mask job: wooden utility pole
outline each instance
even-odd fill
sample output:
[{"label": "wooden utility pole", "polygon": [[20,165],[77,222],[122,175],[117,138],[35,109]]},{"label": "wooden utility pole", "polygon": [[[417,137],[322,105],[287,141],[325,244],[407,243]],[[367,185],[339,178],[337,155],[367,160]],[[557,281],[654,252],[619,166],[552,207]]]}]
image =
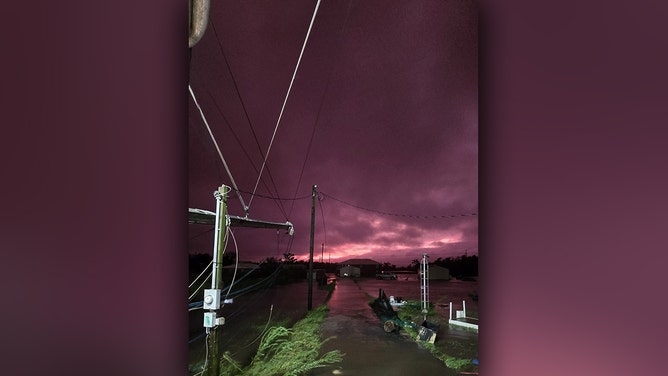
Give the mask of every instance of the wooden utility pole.
[{"label": "wooden utility pole", "polygon": [[[219,310],[220,298],[220,291],[222,288],[222,270],[227,219],[227,194],[230,188],[222,184],[214,194],[217,202],[214,241],[214,248],[212,278],[211,289],[218,291],[216,299],[219,303],[208,311],[214,313],[214,321],[219,320],[215,314]],[[207,327],[207,343],[208,349],[206,363],[207,363],[206,374],[210,376],[218,376],[220,361],[218,355],[218,334],[217,332],[218,322],[212,322],[212,327]]]},{"label": "wooden utility pole", "polygon": [[251,219],[246,217],[228,216],[227,211],[227,195],[230,191],[230,187],[222,185],[213,193],[216,200],[216,213],[205,210],[189,208],[188,222],[194,224],[214,225],[214,241],[211,289],[205,289],[203,302],[204,316],[204,325],[207,335],[207,355],[203,373],[208,376],[219,376],[220,371],[219,340],[217,330],[218,326],[224,325],[225,321],[224,317],[217,315],[222,303],[231,303],[221,300],[222,282],[222,268],[226,237],[228,227],[241,227],[285,229],[291,237],[294,233],[293,225],[289,221],[282,223]]},{"label": "wooden utility pole", "polygon": [[308,305],[307,305],[309,312],[312,308],[312,296],[313,274],[313,265],[314,243],[315,215],[315,203],[317,192],[317,185],[313,185],[312,190],[312,197],[311,220],[310,239],[309,258],[308,281]]}]

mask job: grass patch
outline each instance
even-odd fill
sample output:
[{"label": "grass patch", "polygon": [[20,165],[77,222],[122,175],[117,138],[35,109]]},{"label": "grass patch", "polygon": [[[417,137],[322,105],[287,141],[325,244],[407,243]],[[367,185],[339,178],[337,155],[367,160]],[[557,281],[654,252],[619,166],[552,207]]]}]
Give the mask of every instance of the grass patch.
[{"label": "grass patch", "polygon": [[308,313],[306,317],[298,322],[291,328],[280,326],[274,326],[268,329],[262,339],[257,352],[249,366],[243,367],[226,352],[221,359],[221,375],[266,376],[296,376],[303,375],[313,369],[336,363],[342,360],[343,354],[336,349],[320,356],[320,349],[326,340],[321,342],[319,335],[319,328],[329,311],[325,303]]},{"label": "grass patch", "polygon": [[[432,355],[441,361],[449,368],[459,371],[477,372],[478,366],[474,364],[472,359],[458,358],[444,353],[435,346],[434,344],[426,342],[419,342],[420,345],[430,351]],[[414,330],[408,327],[403,328],[409,335],[413,339],[417,337],[418,333]]]},{"label": "grass patch", "polygon": [[[398,313],[401,319],[409,321],[417,322],[421,323],[423,321],[424,315],[422,312],[421,302],[413,301],[407,301],[406,304],[398,308]],[[436,312],[432,303],[428,303],[428,309],[427,316],[432,317],[436,316]]]}]

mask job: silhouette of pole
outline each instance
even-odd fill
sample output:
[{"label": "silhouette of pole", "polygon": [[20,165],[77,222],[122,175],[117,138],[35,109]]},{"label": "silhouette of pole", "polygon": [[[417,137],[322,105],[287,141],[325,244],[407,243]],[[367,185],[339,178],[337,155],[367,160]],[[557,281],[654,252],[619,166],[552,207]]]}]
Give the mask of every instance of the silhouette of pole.
[{"label": "silhouette of pole", "polygon": [[315,203],[317,192],[317,185],[313,185],[312,190],[312,197],[311,220],[310,238],[309,257],[308,282],[308,300],[307,309],[310,311],[312,308],[312,296],[313,274],[313,265],[314,243],[315,216]]}]

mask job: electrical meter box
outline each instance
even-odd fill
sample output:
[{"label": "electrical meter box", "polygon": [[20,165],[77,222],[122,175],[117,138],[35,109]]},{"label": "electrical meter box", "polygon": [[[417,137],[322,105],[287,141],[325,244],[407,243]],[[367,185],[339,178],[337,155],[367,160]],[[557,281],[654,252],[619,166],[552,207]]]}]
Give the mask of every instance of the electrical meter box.
[{"label": "electrical meter box", "polygon": [[220,308],[220,304],[221,290],[219,289],[205,289],[204,292],[203,309],[215,310]]},{"label": "electrical meter box", "polygon": [[203,326],[207,328],[211,328],[216,326],[217,325],[216,314],[215,312],[205,312],[204,315],[204,321]]}]

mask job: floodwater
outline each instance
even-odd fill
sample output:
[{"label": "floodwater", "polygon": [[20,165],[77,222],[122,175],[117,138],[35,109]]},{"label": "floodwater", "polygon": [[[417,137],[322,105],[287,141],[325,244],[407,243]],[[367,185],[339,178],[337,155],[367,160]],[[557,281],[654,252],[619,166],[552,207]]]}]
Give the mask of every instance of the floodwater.
[{"label": "floodwater", "polygon": [[[313,370],[311,376],[335,375],[371,375],[380,374],[384,376],[401,375],[458,375],[456,371],[448,368],[428,351],[406,335],[385,332],[381,322],[369,305],[370,300],[378,296],[378,290],[382,288],[388,297],[392,295],[407,300],[420,301],[420,283],[416,274],[400,275],[398,280],[357,279],[339,278],[335,289],[328,304],[330,311],[321,328],[321,337],[327,340],[322,348],[322,352],[338,349],[345,354],[341,363]],[[234,303],[221,308],[221,313],[226,319],[226,324],[218,328],[221,352],[228,351],[235,360],[247,365],[257,348],[260,334],[267,325],[281,325],[290,326],[305,316],[307,309],[307,281],[281,286],[275,286],[235,298]],[[448,326],[449,302],[454,304],[453,312],[462,309],[462,300],[466,301],[467,314],[477,316],[478,304],[468,295],[477,292],[477,281],[429,281],[429,298],[435,307],[436,315],[428,318],[429,322],[441,325],[434,345],[444,353],[459,358],[478,359],[478,333]],[[202,323],[202,309],[191,312],[189,355],[192,375],[202,368],[194,366],[205,358],[205,350]],[[327,295],[326,291],[313,285],[313,308],[323,303]]]},{"label": "floodwater", "polygon": [[[216,328],[219,340],[219,351],[223,353],[228,351],[233,359],[243,364],[248,364],[257,350],[259,343],[259,337],[266,327],[280,325],[289,327],[306,315],[308,306],[308,285],[306,281],[280,286],[276,285],[236,297],[232,303],[221,307],[219,315],[225,317],[225,324]],[[203,309],[190,312],[189,318],[189,362],[192,374],[199,372],[206,356],[205,338],[203,324]],[[312,290],[312,306],[316,307],[324,302],[328,292],[320,288],[314,282]]]},{"label": "floodwater", "polygon": [[[448,368],[409,336],[384,332],[381,322],[369,305],[370,296],[374,298],[378,296],[378,290],[383,289],[388,296],[392,295],[408,300],[420,300],[420,283],[416,275],[400,275],[399,280],[360,279],[356,281],[341,277],[337,282],[337,286],[329,302],[330,313],[321,327],[321,338],[330,338],[323,347],[323,351],[338,349],[346,354],[340,364],[312,371],[311,375],[382,375],[386,376],[399,375],[457,375],[456,371]],[[430,281],[430,298],[436,305],[436,317],[429,317],[428,322],[440,324],[435,345],[446,354],[463,358],[477,358],[477,334],[469,331],[448,328],[447,322],[450,308],[438,307],[444,302],[449,303],[449,299],[461,300],[477,288],[477,282],[443,281]],[[469,304],[466,312],[477,312],[477,304]],[[468,297],[467,304],[474,302]]]}]

